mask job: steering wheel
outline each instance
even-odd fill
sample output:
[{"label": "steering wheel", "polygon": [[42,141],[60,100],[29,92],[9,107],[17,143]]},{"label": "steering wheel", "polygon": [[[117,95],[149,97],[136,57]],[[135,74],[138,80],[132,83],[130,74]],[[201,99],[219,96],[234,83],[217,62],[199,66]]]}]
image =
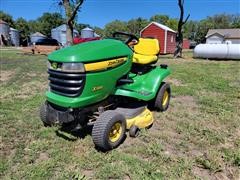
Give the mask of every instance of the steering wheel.
[{"label": "steering wheel", "polygon": [[128,37],[128,38],[124,43],[128,45],[130,45],[130,43],[134,40],[138,41],[136,43],[136,45],[139,41],[139,37],[138,39],[135,35],[123,32],[114,32],[113,34],[113,38],[116,38],[118,34],[119,35],[124,36]]}]

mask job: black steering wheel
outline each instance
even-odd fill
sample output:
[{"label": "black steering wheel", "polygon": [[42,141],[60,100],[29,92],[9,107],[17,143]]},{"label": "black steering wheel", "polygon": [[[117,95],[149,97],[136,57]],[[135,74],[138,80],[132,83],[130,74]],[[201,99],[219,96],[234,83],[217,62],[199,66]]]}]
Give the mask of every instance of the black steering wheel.
[{"label": "black steering wheel", "polygon": [[113,38],[117,38],[118,35],[123,36],[129,37],[127,39],[124,43],[128,45],[130,45],[128,44],[134,40],[138,41],[136,43],[136,45],[139,41],[139,37],[138,39],[135,35],[123,32],[114,32],[113,34]]}]

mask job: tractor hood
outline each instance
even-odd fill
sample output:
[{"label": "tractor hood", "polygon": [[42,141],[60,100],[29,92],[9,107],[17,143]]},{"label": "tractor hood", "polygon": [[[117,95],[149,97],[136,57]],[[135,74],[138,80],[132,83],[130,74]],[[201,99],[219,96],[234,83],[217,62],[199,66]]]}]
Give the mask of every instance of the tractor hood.
[{"label": "tractor hood", "polygon": [[90,62],[97,61],[105,59],[109,59],[119,57],[129,56],[133,54],[130,48],[121,41],[116,40],[112,39],[106,39],[104,40],[100,40],[88,42],[72,46],[55,51],[48,56],[48,59],[52,61],[61,62],[84,62],[88,63]]}]

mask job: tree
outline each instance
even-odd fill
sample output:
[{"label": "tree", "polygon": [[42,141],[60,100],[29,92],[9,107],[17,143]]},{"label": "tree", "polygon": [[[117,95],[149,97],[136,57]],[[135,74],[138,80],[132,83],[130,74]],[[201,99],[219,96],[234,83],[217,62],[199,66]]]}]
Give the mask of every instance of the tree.
[{"label": "tree", "polygon": [[26,42],[30,34],[30,30],[28,22],[24,19],[22,18],[18,18],[15,22],[15,28],[19,30],[20,31],[20,35],[21,45],[24,41]]},{"label": "tree", "polygon": [[52,29],[61,25],[64,23],[64,19],[61,14],[57,13],[45,13],[40,17],[39,17],[35,23],[36,23],[35,26],[38,26],[38,31],[39,31],[45,35],[50,37],[51,35],[51,29]]},{"label": "tree", "polygon": [[232,15],[232,19],[231,26],[233,28],[240,28],[240,15],[239,14],[237,15]]},{"label": "tree", "polygon": [[189,21],[185,24],[183,32],[183,37],[191,40],[194,40],[196,35],[197,30],[199,22],[197,21],[191,21],[193,20]]},{"label": "tree", "polygon": [[138,36],[141,30],[149,23],[147,19],[145,19],[138,17],[140,18],[134,19],[132,19],[127,22],[127,32],[134,34]]},{"label": "tree", "polygon": [[198,25],[195,37],[195,41],[198,43],[204,43],[205,41],[205,36],[206,36],[209,29],[213,29],[214,28],[214,24],[207,18],[208,19],[201,20],[198,24]]},{"label": "tree", "polygon": [[174,57],[182,57],[182,52],[183,40],[183,36],[182,29],[184,25],[187,21],[190,16],[190,13],[185,20],[183,20],[184,18],[184,0],[178,0],[178,5],[180,9],[180,18],[178,24],[178,31],[176,39],[176,49],[174,53]]},{"label": "tree", "polygon": [[166,23],[165,25],[176,31],[178,27],[178,21],[179,20],[170,18]]},{"label": "tree", "polygon": [[76,23],[75,25],[75,29],[79,32],[81,32],[81,30],[87,27],[90,27],[91,28],[89,24],[85,24],[79,23],[81,24]]},{"label": "tree", "polygon": [[103,29],[99,27],[95,27],[93,28],[95,32],[95,33],[101,37],[104,37],[104,29]]},{"label": "tree", "polygon": [[151,17],[150,20],[151,21],[157,22],[163,24],[163,25],[167,25],[168,22],[170,18],[168,17],[170,16],[164,15],[155,15]]},{"label": "tree", "polygon": [[231,26],[233,28],[240,28],[240,15],[232,15],[232,19]]},{"label": "tree", "polygon": [[207,19],[212,25],[213,23],[213,28],[218,29],[224,29],[231,28],[231,16],[226,14],[217,14],[215,15],[210,17],[209,15],[207,18]]},{"label": "tree", "polygon": [[118,20],[114,20],[116,21],[113,21],[105,25],[104,32],[104,36],[107,37],[112,37],[112,35],[115,31],[119,31],[126,32],[128,31],[127,24],[126,22]]},{"label": "tree", "polygon": [[28,20],[28,24],[30,31],[30,33],[35,33],[33,32],[41,31],[39,30],[43,28],[40,27],[40,23],[36,20],[30,20],[29,22]]},{"label": "tree", "polygon": [[67,41],[67,45],[71,45],[73,42],[73,33],[74,25],[74,21],[80,8],[84,1],[85,0],[61,0],[59,3],[59,5],[63,5],[63,6],[65,10],[66,21],[67,29],[67,35],[66,33]]},{"label": "tree", "polygon": [[13,18],[12,17],[12,16],[2,11],[0,11],[0,19],[8,23],[10,27],[15,27]]}]

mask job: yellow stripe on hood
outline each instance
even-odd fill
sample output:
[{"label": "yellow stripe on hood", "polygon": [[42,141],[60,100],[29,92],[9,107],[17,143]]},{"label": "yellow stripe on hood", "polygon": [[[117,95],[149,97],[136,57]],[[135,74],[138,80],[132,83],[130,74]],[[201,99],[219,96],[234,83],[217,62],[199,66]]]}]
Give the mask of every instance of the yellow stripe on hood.
[{"label": "yellow stripe on hood", "polygon": [[98,62],[86,64],[83,66],[85,66],[85,70],[88,71],[95,71],[106,70],[104,69],[115,67],[119,65],[124,63],[127,59],[127,57],[122,57],[120,58],[114,59]]}]

